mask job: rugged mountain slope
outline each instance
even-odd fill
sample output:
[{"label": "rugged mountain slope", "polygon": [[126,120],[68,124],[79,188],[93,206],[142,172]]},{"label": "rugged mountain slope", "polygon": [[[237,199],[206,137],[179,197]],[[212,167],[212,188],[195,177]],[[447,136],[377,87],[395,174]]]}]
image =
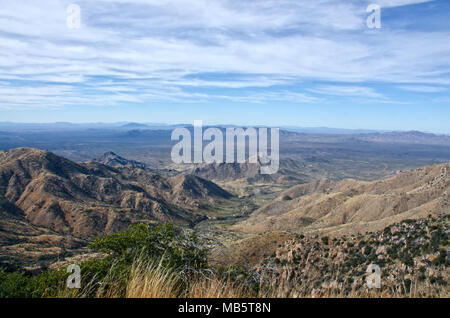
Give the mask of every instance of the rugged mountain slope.
[{"label": "rugged mountain slope", "polygon": [[364,233],[369,230],[381,229],[390,224],[408,218],[414,218],[423,217],[429,214],[448,214],[450,210],[448,199],[450,183],[450,164],[442,164],[399,173],[396,177],[374,182],[363,182],[349,179],[338,182],[323,180],[293,187],[280,195],[279,199],[257,210],[246,220],[234,227],[247,232],[259,233],[274,230],[280,230],[305,233],[314,232],[335,234]]},{"label": "rugged mountain slope", "polygon": [[25,214],[18,208],[3,197],[0,196],[0,266],[12,270],[16,270],[20,268],[24,268],[28,270],[35,270],[49,265],[55,259],[82,253],[87,242],[81,239],[68,235],[61,235],[49,229],[33,225],[25,219]]},{"label": "rugged mountain slope", "polygon": [[167,179],[140,169],[125,168],[117,169],[95,162],[80,164],[55,155],[51,152],[26,148],[20,148],[0,153],[0,194],[24,213],[24,217],[34,225],[45,227],[59,233],[70,234],[86,238],[100,235],[122,229],[135,222],[173,221],[183,224],[190,224],[203,218],[194,212],[198,208],[228,197],[228,193],[212,183],[192,176],[182,176],[172,179]]},{"label": "rugged mountain slope", "polygon": [[94,160],[96,162],[102,163],[102,164],[116,168],[125,168],[123,167],[132,168],[138,168],[146,170],[148,168],[146,164],[138,161],[133,160],[129,160],[116,154],[113,152],[106,152],[100,157]]},{"label": "rugged mountain slope", "polygon": [[[279,246],[272,255],[265,257],[255,268],[256,275],[261,280],[272,286],[283,286],[278,289],[279,297],[343,296],[366,295],[371,292],[379,296],[383,294],[400,296],[404,294],[416,297],[448,297],[450,291],[448,283],[450,260],[448,250],[449,216],[437,218],[428,217],[415,220],[406,220],[392,225],[381,231],[360,235],[345,236],[337,238],[299,236],[289,240]],[[380,290],[369,290],[366,283],[367,271],[369,264],[379,265],[381,278]]]},{"label": "rugged mountain slope", "polygon": [[265,175],[260,173],[261,163],[231,163],[199,164],[192,167],[189,173],[209,180],[226,181],[234,181],[240,179],[244,179],[249,182],[272,182],[280,184],[289,184],[289,185],[308,182],[311,181],[311,177],[300,172],[305,169],[305,163],[301,161],[288,158],[284,158],[280,160],[280,167],[278,173],[271,175]]}]

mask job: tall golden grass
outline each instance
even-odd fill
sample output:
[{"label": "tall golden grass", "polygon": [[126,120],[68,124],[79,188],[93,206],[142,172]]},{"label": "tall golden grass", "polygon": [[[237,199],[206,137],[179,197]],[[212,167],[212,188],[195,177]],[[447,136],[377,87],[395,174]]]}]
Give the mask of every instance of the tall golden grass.
[{"label": "tall golden grass", "polygon": [[256,288],[252,288],[245,281],[236,281],[226,276],[209,273],[200,273],[186,277],[166,268],[160,263],[148,261],[136,261],[132,267],[130,274],[124,285],[112,274],[105,279],[100,287],[90,284],[80,291],[66,290],[59,293],[58,297],[87,297],[95,290],[94,297],[105,298],[223,298],[308,298],[312,297],[321,298],[412,298],[432,297],[450,298],[448,287],[415,281],[407,288],[405,283],[379,289],[364,289],[347,291],[340,289],[318,289],[312,288],[314,282],[303,282],[294,285],[290,284],[269,287],[261,285]]},{"label": "tall golden grass", "polygon": [[226,277],[219,277],[210,273],[199,273],[192,275],[188,278],[182,278],[177,274],[161,265],[161,263],[147,262],[138,261],[133,266],[129,280],[126,288],[125,297],[130,298],[175,298],[179,297],[184,298],[232,298],[255,297],[258,295],[249,291],[247,285],[243,283],[237,283]]},{"label": "tall golden grass", "polygon": [[162,266],[161,263],[147,262],[138,261],[133,266],[127,286],[126,285],[125,297],[130,298],[176,298],[180,293],[182,283],[177,275],[172,271]]}]

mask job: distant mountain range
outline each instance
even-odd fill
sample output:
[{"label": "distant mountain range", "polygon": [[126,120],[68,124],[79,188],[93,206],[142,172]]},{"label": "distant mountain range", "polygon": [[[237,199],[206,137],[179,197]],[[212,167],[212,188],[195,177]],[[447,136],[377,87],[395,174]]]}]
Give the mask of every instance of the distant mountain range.
[{"label": "distant mountain range", "polygon": [[[4,122],[0,122],[0,130],[40,130],[67,129],[71,130],[90,129],[107,129],[130,130],[171,130],[178,127],[192,127],[192,123],[180,124],[150,123],[124,122],[108,123],[74,123],[66,122],[44,123],[26,123]],[[412,133],[415,131],[396,131],[369,129],[354,129],[323,127],[308,127],[286,126],[279,126],[280,129],[283,130],[308,134],[329,135],[355,135],[378,134],[382,134],[386,133],[390,134],[405,133]],[[209,126],[214,127],[229,128],[236,127],[246,127],[246,125],[241,126],[223,124],[209,125]],[[267,127],[265,126],[259,126],[247,125],[249,127]],[[449,132],[446,136],[450,136]],[[444,134],[436,134],[439,136]],[[427,135],[431,135],[429,132]]]},{"label": "distant mountain range", "polygon": [[425,133],[417,131],[411,131],[407,132],[396,132],[374,133],[363,135],[356,137],[358,140],[372,142],[394,143],[413,144],[442,145],[446,145],[450,146],[450,136],[442,135],[437,135],[429,133]]},{"label": "distant mountain range", "polygon": [[340,135],[353,135],[360,134],[381,133],[385,131],[381,130],[359,129],[332,128],[328,127],[305,127],[285,126],[279,127],[284,130],[303,133],[310,134],[317,134]]}]

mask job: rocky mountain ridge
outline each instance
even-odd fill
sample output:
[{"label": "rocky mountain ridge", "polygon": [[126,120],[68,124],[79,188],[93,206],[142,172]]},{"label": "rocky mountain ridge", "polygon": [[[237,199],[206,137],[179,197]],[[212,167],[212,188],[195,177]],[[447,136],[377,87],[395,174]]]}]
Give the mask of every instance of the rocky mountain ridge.
[{"label": "rocky mountain ridge", "polygon": [[429,215],[449,214],[450,208],[448,201],[448,194],[450,190],[450,163],[440,165],[428,166],[413,170],[401,172],[397,175],[387,179],[371,182],[367,182],[350,179],[339,181],[319,180],[311,183],[294,186],[281,194],[276,201],[270,203],[253,212],[249,218],[236,225],[236,229],[251,233],[261,233],[267,231],[280,230],[301,233],[315,232],[332,235],[363,233],[369,230],[381,229],[393,223],[408,218],[417,218]]},{"label": "rocky mountain ridge", "polygon": [[218,200],[229,198],[230,194],[211,182],[194,176],[184,175],[168,178],[139,169],[129,168],[113,168],[96,162],[84,163],[76,163],[47,151],[25,148],[19,148],[0,153],[0,195],[17,208],[30,223],[47,228],[62,234],[71,234],[82,237],[92,237],[112,232],[126,227],[131,223],[142,221],[152,222],[173,221],[177,223],[188,225],[203,218],[194,211],[210,206]]}]

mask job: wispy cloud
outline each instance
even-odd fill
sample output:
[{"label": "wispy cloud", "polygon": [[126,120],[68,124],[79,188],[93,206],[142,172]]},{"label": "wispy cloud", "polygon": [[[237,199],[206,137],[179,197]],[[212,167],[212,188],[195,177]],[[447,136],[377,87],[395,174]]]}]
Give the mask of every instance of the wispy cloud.
[{"label": "wispy cloud", "polygon": [[430,93],[434,93],[443,92],[448,90],[449,89],[444,87],[438,86],[434,86],[416,85],[411,85],[407,86],[400,86],[398,87],[404,90],[416,92]]},{"label": "wispy cloud", "polygon": [[376,3],[383,7],[394,7],[411,5],[429,2],[434,1],[432,0],[378,0],[373,2]]},{"label": "wispy cloud", "polygon": [[321,86],[309,90],[321,94],[339,96],[362,97],[379,99],[384,97],[383,95],[377,92],[373,89],[369,87],[357,86],[342,86],[329,85],[325,86]]},{"label": "wispy cloud", "polygon": [[[366,27],[366,6],[372,1],[306,0],[257,0],[253,1],[211,0],[129,0],[75,1],[81,6],[82,28],[69,30],[66,25],[68,0],[14,1],[0,0],[0,106],[54,107],[78,104],[95,105],[107,105],[125,102],[143,103],[158,100],[172,100],[189,102],[216,99],[255,102],[279,100],[310,104],[329,95],[342,96],[354,96],[381,99],[386,95],[370,87],[368,83],[378,82],[388,85],[411,83],[410,90],[431,85],[445,85],[450,82],[450,31],[445,29],[431,32],[421,30],[389,29],[374,32]],[[417,0],[379,0],[383,7],[390,8],[428,2]],[[295,84],[307,81],[335,82],[335,85],[300,86]],[[252,88],[265,88],[265,92],[251,92]]]}]

